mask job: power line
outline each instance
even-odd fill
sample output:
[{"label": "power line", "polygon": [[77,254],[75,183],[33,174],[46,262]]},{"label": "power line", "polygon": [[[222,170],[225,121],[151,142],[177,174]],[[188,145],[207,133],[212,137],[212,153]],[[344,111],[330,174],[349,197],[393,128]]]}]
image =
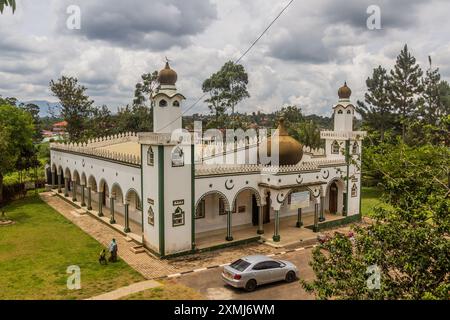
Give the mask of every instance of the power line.
[{"label": "power line", "polygon": [[[294,1],[295,0],[290,0],[270,23],[264,30],[251,44],[243,54],[236,60],[235,59],[235,63],[237,63],[244,58],[247,53],[251,50],[262,37],[271,27],[287,9]],[[207,95],[207,93],[203,93],[203,95],[199,97],[196,101],[183,112],[182,111],[181,117],[194,107],[200,101]],[[179,119],[180,117],[178,117],[160,129],[161,130],[165,129],[166,128]]]}]

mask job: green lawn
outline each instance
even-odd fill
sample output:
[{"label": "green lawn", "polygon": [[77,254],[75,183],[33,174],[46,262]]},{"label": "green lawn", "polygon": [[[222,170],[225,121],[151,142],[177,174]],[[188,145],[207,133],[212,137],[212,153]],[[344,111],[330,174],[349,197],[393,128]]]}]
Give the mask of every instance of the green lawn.
[{"label": "green lawn", "polygon": [[377,206],[386,206],[386,204],[383,204],[381,200],[380,201],[381,194],[381,190],[375,187],[362,187],[362,199],[361,208],[362,214],[366,216],[370,216],[373,212],[373,209]]},{"label": "green lawn", "polygon": [[[103,246],[46,204],[37,196],[28,196],[7,206],[5,211],[8,217],[16,221],[15,225],[0,227],[0,299],[82,299],[119,288],[145,279],[123,261],[102,266],[96,261]],[[81,270],[81,290],[68,290],[66,286],[67,277],[66,268],[71,265],[78,265]]]}]

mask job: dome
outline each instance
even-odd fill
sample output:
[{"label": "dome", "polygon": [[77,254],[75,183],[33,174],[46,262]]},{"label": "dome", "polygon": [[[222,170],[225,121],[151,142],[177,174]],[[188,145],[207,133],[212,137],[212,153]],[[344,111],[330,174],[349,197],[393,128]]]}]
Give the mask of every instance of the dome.
[{"label": "dome", "polygon": [[[271,154],[271,141],[273,137],[278,137],[279,141],[279,165],[294,165],[299,163],[302,158],[303,154],[303,148],[302,144],[295,139],[289,135],[284,125],[284,119],[280,118],[278,127],[273,136],[268,139],[267,143],[262,143],[259,148],[261,154],[267,154],[270,158]],[[268,152],[266,153],[266,147],[268,148]]]},{"label": "dome", "polygon": [[175,85],[175,84],[177,80],[177,73],[172,69],[170,67],[168,62],[166,62],[165,68],[161,70],[160,71],[158,75],[158,80],[161,86],[162,85]]},{"label": "dome", "polygon": [[339,88],[338,93],[339,98],[342,99],[349,99],[351,95],[351,89],[347,86],[346,81],[343,86]]}]

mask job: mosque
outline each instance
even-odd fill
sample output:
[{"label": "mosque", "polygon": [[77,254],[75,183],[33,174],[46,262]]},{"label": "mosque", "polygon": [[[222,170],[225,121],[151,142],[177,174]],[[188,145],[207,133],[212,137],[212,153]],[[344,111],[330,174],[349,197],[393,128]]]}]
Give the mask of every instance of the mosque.
[{"label": "mosque", "polygon": [[126,133],[93,139],[85,143],[51,143],[51,178],[49,182],[55,194],[78,207],[78,212],[87,214],[108,224],[153,254],[162,258],[253,241],[265,242],[275,245],[288,241],[296,241],[304,235],[311,235],[326,228],[360,219],[361,203],[361,144],[366,132],[353,130],[354,106],[350,100],[351,90],[345,83],[338,91],[339,99],[334,107],[334,131],[321,131],[321,138],[325,140],[325,148],[316,150],[303,146],[288,134],[282,118],[272,134],[247,135],[230,141],[197,132],[183,131],[181,106],[185,98],[176,88],[177,74],[167,63],[158,76],[159,88],[150,96],[153,106],[154,132]]}]

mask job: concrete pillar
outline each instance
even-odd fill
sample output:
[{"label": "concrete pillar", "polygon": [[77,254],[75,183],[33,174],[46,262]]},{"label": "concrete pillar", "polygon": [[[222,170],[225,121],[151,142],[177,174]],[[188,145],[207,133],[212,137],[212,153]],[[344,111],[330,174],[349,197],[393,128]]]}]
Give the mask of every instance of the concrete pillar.
[{"label": "concrete pillar", "polygon": [[302,208],[298,208],[297,211],[297,219],[296,226],[297,228],[301,228],[303,226],[302,217]]},{"label": "concrete pillar", "polygon": [[87,192],[88,190],[87,197],[87,208],[88,210],[92,210],[91,195],[91,187],[87,187]]},{"label": "concrete pillar", "polygon": [[103,216],[103,211],[102,213],[103,205],[103,192],[99,191],[101,192],[98,192],[98,216],[101,217]]},{"label": "concrete pillar", "polygon": [[322,222],[326,220],[324,216],[324,209],[325,199],[322,195],[320,198],[320,213],[319,222]]},{"label": "concrete pillar", "polygon": [[72,181],[72,201],[77,201],[76,194],[77,185],[75,181]]},{"label": "concrete pillar", "polygon": [[81,185],[81,205],[82,207],[86,206],[85,199],[85,186],[83,185]]},{"label": "concrete pillar", "polygon": [[62,193],[62,173],[61,173],[59,174],[58,175],[58,193]]},{"label": "concrete pillar", "polygon": [[313,230],[314,232],[318,232],[319,228],[318,230],[318,222],[319,208],[319,204],[316,200],[315,204],[314,219],[314,225]]},{"label": "concrete pillar", "polygon": [[264,207],[265,206],[261,205],[259,206],[258,207],[258,227],[257,234],[264,234],[263,221],[263,213]]},{"label": "concrete pillar", "polygon": [[227,234],[226,239],[227,241],[231,241],[233,240],[231,228],[232,222],[232,214],[231,210],[228,210],[227,213]]},{"label": "concrete pillar", "polygon": [[110,221],[111,224],[115,224],[116,222],[114,218],[114,200],[115,200],[113,196],[111,196],[110,199],[110,210],[111,214]]},{"label": "concrete pillar", "polygon": [[279,210],[275,210],[275,214],[274,229],[273,241],[275,242],[279,242],[280,241],[279,226]]},{"label": "concrete pillar", "polygon": [[124,231],[125,233],[129,233],[131,231],[129,227],[129,203],[124,203],[125,223]]},{"label": "concrete pillar", "polygon": [[69,178],[67,177],[63,180],[65,180],[64,195],[66,197],[70,196],[69,195],[68,191],[69,185]]}]

